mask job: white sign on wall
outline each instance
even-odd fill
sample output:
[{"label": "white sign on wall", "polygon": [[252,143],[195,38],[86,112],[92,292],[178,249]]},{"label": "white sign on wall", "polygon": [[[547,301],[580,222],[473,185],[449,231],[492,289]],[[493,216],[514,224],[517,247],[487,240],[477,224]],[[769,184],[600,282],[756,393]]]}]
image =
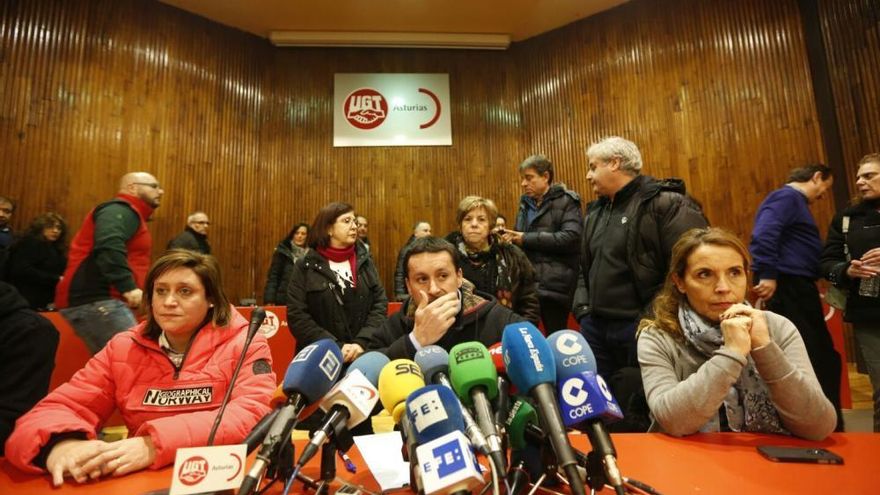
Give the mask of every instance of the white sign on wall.
[{"label": "white sign on wall", "polygon": [[334,89],[334,147],[373,146],[448,146],[452,144],[448,74],[335,74]]}]

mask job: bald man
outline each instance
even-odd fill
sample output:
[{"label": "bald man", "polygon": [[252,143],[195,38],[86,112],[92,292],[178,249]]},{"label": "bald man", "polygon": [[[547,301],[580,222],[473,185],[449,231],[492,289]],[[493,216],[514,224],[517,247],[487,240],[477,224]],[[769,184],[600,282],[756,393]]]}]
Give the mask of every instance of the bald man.
[{"label": "bald man", "polygon": [[95,207],[87,216],[71,243],[68,264],[62,280],[57,286],[55,303],[62,315],[85,342],[94,355],[116,334],[133,326],[136,322],[132,309],[140,306],[145,277],[150,265],[152,240],[146,223],[155,208],[159,207],[164,191],[154,176],[144,171],[125,174],[120,180],[119,190],[114,198]]}]

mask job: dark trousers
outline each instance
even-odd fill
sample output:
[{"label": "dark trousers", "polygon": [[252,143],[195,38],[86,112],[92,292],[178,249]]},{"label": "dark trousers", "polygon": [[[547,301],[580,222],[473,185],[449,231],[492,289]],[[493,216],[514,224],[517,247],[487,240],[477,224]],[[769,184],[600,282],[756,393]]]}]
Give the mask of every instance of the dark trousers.
[{"label": "dark trousers", "polygon": [[825,322],[819,293],[814,280],[808,277],[780,274],[777,278],[777,287],[773,296],[767,304],[767,309],[786,317],[796,326],[802,338],[815,373],[824,393],[834,406],[838,416],[837,431],[842,431],[842,418],[840,407],[841,358],[833,346],[833,342]]},{"label": "dark trousers", "polygon": [[550,298],[539,298],[540,310],[543,327],[546,335],[549,335],[558,330],[567,329],[568,325],[568,319],[571,303],[566,304]]}]

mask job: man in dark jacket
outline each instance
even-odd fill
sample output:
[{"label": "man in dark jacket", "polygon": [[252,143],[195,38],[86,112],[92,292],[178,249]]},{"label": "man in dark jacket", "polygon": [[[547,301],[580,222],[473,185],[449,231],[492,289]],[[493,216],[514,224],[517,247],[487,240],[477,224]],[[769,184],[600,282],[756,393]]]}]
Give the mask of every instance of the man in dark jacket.
[{"label": "man in dark jacket", "polygon": [[541,316],[545,332],[549,334],[557,330],[566,328],[573,295],[577,284],[578,268],[577,254],[582,230],[582,217],[580,199],[577,193],[566,189],[564,184],[554,184],[554,172],[552,163],[543,155],[533,155],[519,165],[523,191],[514,231],[505,230],[501,238],[521,247],[534,267],[538,282],[538,292]]},{"label": "man in dark jacket", "polygon": [[813,164],[793,170],[784,186],[770,193],[758,208],[749,248],[752,258],[751,270],[757,283],[752,289],[765,303],[766,309],[786,317],[794,323],[803,340],[811,363],[824,393],[834,406],[838,416],[837,431],[843,431],[840,400],[841,359],[834,347],[825,319],[816,280],[820,275],[820,257],[822,250],[822,241],[814,218],[808,205],[823,197],[833,183],[830,167],[820,164]]},{"label": "man in dark jacket", "polygon": [[30,409],[47,394],[55,362],[55,356],[59,340],[58,332],[50,321],[29,308],[29,304],[12,285],[0,281],[0,456],[4,455],[4,445],[12,431],[16,420]]},{"label": "man in dark jacket", "polygon": [[447,350],[462,342],[479,341],[488,347],[500,341],[505,325],[526,320],[500,304],[490,295],[473,291],[473,286],[463,278],[460,259],[454,246],[445,240],[434,237],[424,237],[414,241],[405,255],[405,269],[406,285],[410,296],[401,310],[393,315],[377,328],[372,328],[367,334],[367,350],[379,350],[392,359],[413,359],[417,351],[427,345],[437,345]]},{"label": "man in dark jacket", "polygon": [[626,367],[637,366],[635,332],[638,324],[664,281],[669,265],[673,245],[683,233],[692,228],[704,227],[708,224],[698,204],[686,195],[683,182],[676,179],[660,181],[641,174],[642,162],[640,153],[635,143],[619,137],[609,137],[591,146],[587,152],[589,160],[588,179],[599,198],[588,205],[581,243],[581,276],[573,310],[581,326],[581,330],[595,354],[599,373],[608,379],[616,372]]},{"label": "man in dark jacket", "polygon": [[203,254],[211,254],[211,249],[207,240],[207,236],[210,223],[208,216],[204,212],[198,211],[189,215],[187,219],[187,225],[184,231],[182,232],[168,243],[167,249],[184,249],[199,252]]},{"label": "man in dark jacket", "polygon": [[142,298],[142,289],[151,261],[152,240],[146,221],[160,204],[164,191],[154,176],[145,172],[132,172],[121,177],[118,194],[111,200],[99,205],[87,215],[81,227],[72,240],[66,270],[61,281],[56,287],[55,305],[94,355],[115,335],[135,325],[136,321],[130,308],[139,308]]}]

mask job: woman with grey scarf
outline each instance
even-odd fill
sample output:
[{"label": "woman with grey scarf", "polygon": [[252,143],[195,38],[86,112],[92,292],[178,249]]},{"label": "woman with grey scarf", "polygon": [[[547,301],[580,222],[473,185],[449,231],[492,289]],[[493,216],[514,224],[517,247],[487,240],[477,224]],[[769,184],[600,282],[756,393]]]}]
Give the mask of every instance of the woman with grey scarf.
[{"label": "woman with grey scarf", "polygon": [[718,228],[692,229],[683,235],[673,248],[671,263],[664,287],[654,300],[653,315],[641,321],[638,339],[638,354],[646,396],[653,419],[652,429],[678,436],[701,432],[724,431],[786,434],[816,440],[822,439],[834,430],[837,420],[834,408],[823,394],[798,331],[789,320],[779,315],[751,307],[746,300],[750,274],[748,250],[734,234]]}]

